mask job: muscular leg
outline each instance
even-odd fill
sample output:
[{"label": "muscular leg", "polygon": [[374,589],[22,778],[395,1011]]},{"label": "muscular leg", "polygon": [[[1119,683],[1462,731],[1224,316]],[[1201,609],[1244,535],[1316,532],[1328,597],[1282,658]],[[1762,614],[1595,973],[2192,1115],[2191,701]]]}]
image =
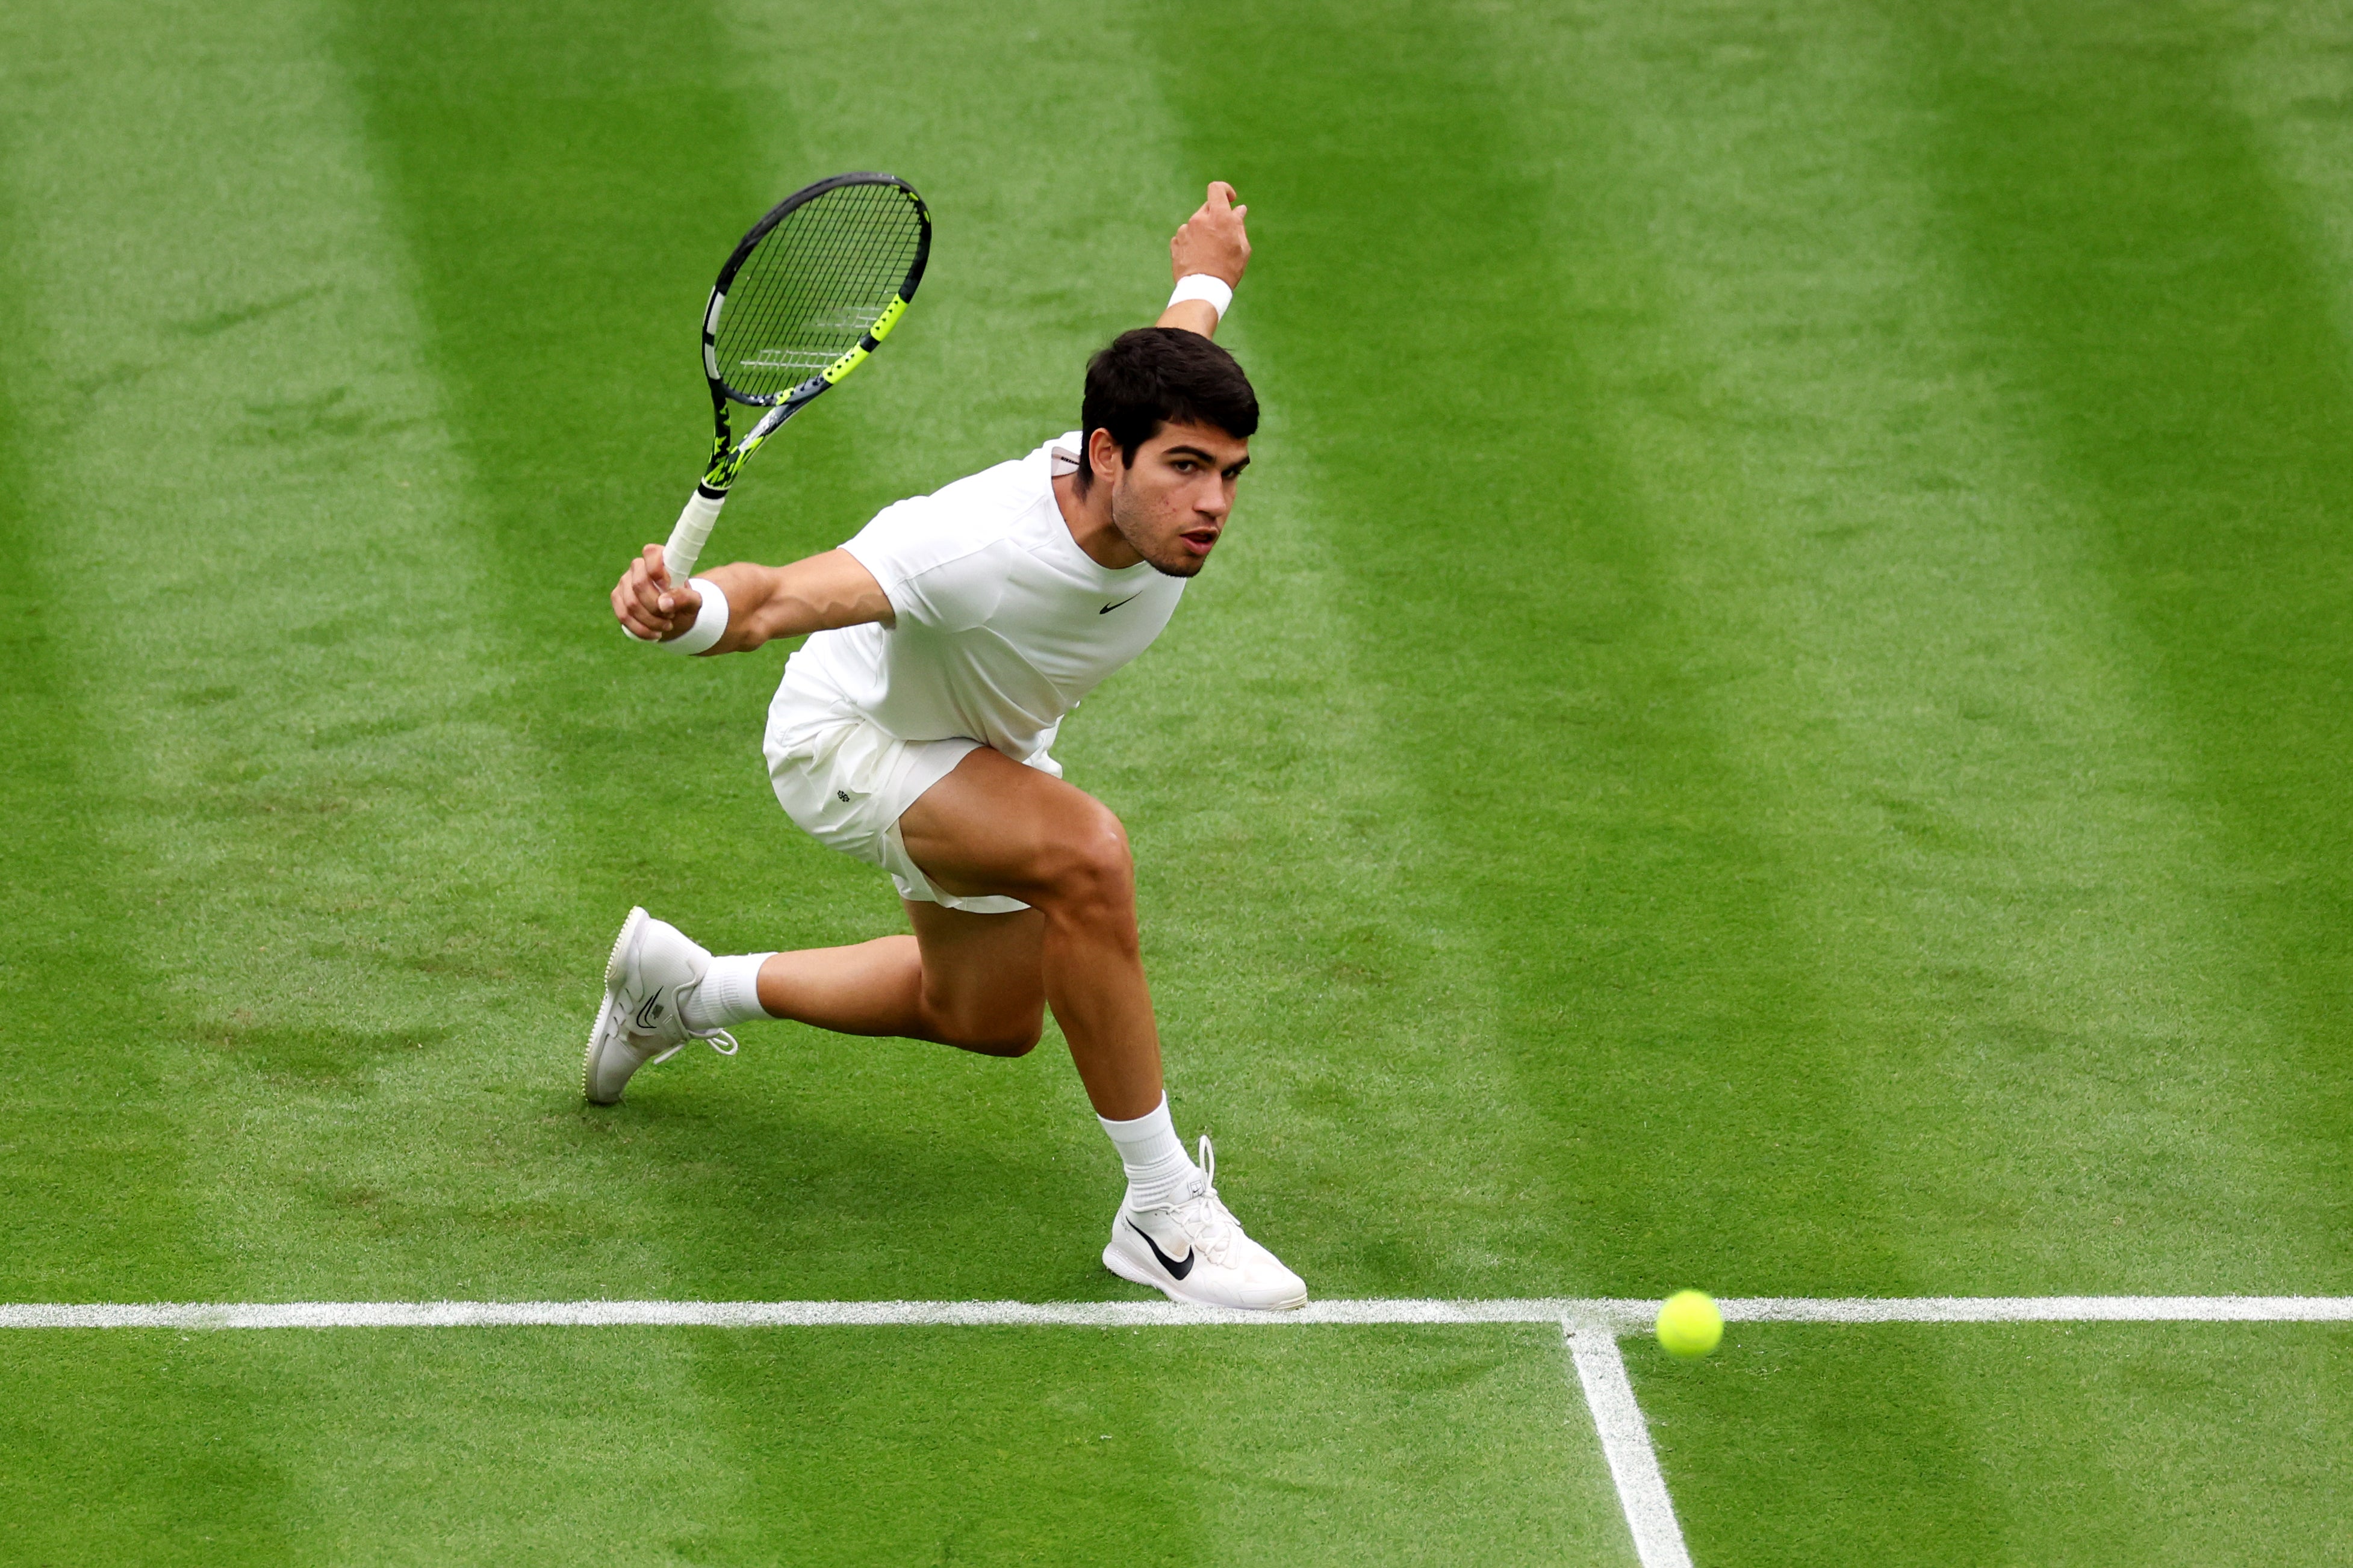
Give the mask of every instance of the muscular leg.
[{"label": "muscular leg", "polygon": [[[1140,959],[1132,861],[1123,826],[1108,810],[1082,792],[986,748],[974,751],[898,818],[905,850],[934,885],[949,895],[1010,895],[1031,907],[1013,915],[979,915],[921,902],[907,905],[916,934],[834,949],[713,960],[679,1007],[691,1030],[714,1029],[762,1010],[842,1032],[913,1036],[996,1055],[1023,1055],[1038,1039],[1046,1005],[1061,1023],[1082,1079],[1128,1182],[1103,1257],[1113,1272],[1184,1300],[1265,1309],[1296,1307],[1307,1300],[1304,1283],[1240,1228],[1178,1139],[1163,1091],[1156,1027]],[[690,1011],[707,994],[713,1012],[698,1024]]]},{"label": "muscular leg", "polygon": [[850,946],[775,953],[760,967],[757,1000],[769,1015],[841,1033],[924,1039],[990,1055],[1016,1057],[1028,1053],[1040,1036],[1044,1005],[1039,957],[1045,919],[1035,910],[1002,914],[976,914],[923,901],[905,904],[915,935],[889,937]]},{"label": "muscular leg", "polygon": [[[1034,973],[1066,1036],[1083,1084],[1099,1115],[1120,1121],[1150,1115],[1163,1100],[1161,1063],[1155,1017],[1141,960],[1134,905],[1133,864],[1124,829],[1109,809],[1074,787],[986,748],[974,752],[900,816],[899,828],[909,854],[940,889],[959,896],[1005,895],[1031,905],[1039,945]],[[928,969],[933,946],[922,943],[923,964]]]}]

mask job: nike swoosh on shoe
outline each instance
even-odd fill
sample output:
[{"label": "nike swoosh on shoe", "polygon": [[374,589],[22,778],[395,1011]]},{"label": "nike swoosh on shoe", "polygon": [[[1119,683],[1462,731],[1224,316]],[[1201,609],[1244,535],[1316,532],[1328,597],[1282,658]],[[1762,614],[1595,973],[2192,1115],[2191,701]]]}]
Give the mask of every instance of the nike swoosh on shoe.
[{"label": "nike swoosh on shoe", "polygon": [[1172,1277],[1181,1280],[1190,1273],[1197,1259],[1197,1252],[1191,1248],[1182,1260],[1172,1259],[1158,1247],[1155,1240],[1131,1218],[1128,1222],[1132,1229],[1145,1241],[1155,1257]]}]

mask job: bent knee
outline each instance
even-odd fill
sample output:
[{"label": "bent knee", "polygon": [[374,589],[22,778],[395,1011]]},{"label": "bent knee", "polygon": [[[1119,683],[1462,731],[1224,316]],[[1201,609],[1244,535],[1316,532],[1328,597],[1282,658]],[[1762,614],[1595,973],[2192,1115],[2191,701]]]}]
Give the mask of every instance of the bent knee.
[{"label": "bent knee", "polygon": [[1074,822],[1058,846],[1050,883],[1054,893],[1060,900],[1122,905],[1133,903],[1134,861],[1124,825],[1111,810],[1095,804]]}]

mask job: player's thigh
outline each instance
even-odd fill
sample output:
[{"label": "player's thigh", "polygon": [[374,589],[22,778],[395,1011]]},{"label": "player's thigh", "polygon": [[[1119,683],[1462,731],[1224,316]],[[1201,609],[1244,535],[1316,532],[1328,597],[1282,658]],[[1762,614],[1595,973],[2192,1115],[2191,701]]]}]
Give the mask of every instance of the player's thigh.
[{"label": "player's thigh", "polygon": [[1034,903],[1065,893],[1077,882],[1123,881],[1132,875],[1124,829],[1107,807],[1071,784],[984,747],[971,752],[954,770],[925,791],[897,820],[900,836],[909,856],[938,887],[959,897],[997,893]]},{"label": "player's thigh", "polygon": [[1034,1044],[1041,1028],[1045,1005],[1042,963],[1044,919],[1035,909],[990,914],[949,909],[931,901],[903,901],[922,954],[923,1005],[928,1013],[960,1035],[1018,1051]]}]

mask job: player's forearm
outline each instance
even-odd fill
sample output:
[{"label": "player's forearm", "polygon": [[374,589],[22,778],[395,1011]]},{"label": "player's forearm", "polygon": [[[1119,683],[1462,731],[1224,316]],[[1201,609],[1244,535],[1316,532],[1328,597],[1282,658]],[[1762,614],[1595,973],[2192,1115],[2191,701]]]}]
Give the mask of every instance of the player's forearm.
[{"label": "player's forearm", "polygon": [[713,654],[747,651],[772,640],[892,618],[889,600],[871,573],[845,551],[836,550],[778,568],[745,563],[730,563],[702,574],[727,595],[731,613],[726,632],[710,651]]},{"label": "player's forearm", "polygon": [[1205,300],[1187,300],[1170,304],[1154,324],[1158,327],[1182,329],[1213,339],[1220,319],[1218,310]]}]

